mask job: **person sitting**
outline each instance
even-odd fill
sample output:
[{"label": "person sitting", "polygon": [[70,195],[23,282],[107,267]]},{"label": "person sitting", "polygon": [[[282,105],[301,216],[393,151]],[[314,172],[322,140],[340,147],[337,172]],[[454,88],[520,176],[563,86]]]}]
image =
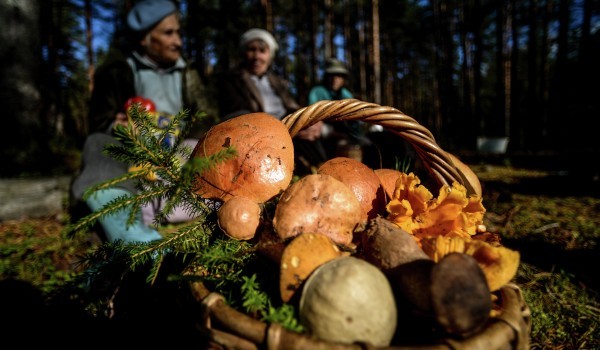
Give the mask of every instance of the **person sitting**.
[{"label": "person sitting", "polygon": [[[370,144],[365,135],[367,130],[364,122],[360,121],[340,121],[336,122],[324,122],[322,133],[322,141],[327,151],[327,157],[332,158],[338,156],[347,156],[362,161],[362,147]],[[346,85],[349,72],[343,63],[335,58],[327,58],[322,82],[320,84],[313,86],[309,92],[308,99],[309,105],[325,100],[337,100],[355,98]]]},{"label": "person sitting", "polygon": [[[277,42],[271,33],[263,29],[253,28],[243,33],[239,42],[241,57],[239,64],[233,69],[225,73],[218,79],[219,101],[219,111],[224,120],[244,114],[259,112],[264,112],[272,115],[280,119],[300,108],[300,106],[292,95],[287,81],[277,75],[271,68],[278,46]],[[294,138],[294,142],[296,158],[296,173],[308,173],[314,171],[314,166],[323,162],[326,158],[324,147],[303,147],[307,144],[319,138],[322,125],[322,121],[299,132]]]},{"label": "person sitting", "polygon": [[[102,152],[107,145],[120,143],[113,135],[117,125],[128,126],[129,120],[125,108],[126,102],[132,97],[141,97],[151,100],[162,114],[175,115],[185,109],[190,111],[190,116],[197,112],[212,110],[205,96],[205,88],[193,64],[182,57],[182,40],[180,34],[180,15],[174,2],[167,0],[144,0],[137,3],[127,15],[127,25],[131,35],[131,46],[125,51],[113,49],[95,74],[88,114],[90,131],[83,146],[81,170],[71,183],[70,193],[73,210],[80,217],[86,210],[97,211],[113,200],[123,196],[130,196],[137,192],[136,183],[130,180],[95,192],[85,200],[83,193],[90,187],[122,175],[129,171],[130,165],[107,156]],[[99,220],[105,239],[111,242],[146,242],[163,238],[151,224],[161,203],[151,203],[141,209],[135,222],[129,226],[127,222],[132,208],[103,217]],[[167,219],[173,223],[192,219],[183,209],[177,208]],[[193,128],[189,140],[184,140],[192,148],[203,131],[199,128]]]}]

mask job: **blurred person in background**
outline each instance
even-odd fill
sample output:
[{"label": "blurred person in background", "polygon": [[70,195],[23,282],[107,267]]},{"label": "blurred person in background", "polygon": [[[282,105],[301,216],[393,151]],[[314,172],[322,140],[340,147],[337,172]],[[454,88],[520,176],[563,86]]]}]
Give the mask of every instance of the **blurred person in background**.
[{"label": "blurred person in background", "polygon": [[[122,175],[130,170],[130,164],[122,163],[102,153],[106,145],[118,143],[113,134],[117,125],[127,126],[129,122],[126,109],[128,100],[134,98],[151,103],[162,116],[173,116],[185,109],[189,110],[191,116],[198,112],[209,112],[211,108],[205,97],[205,88],[194,66],[182,57],[182,39],[180,33],[180,15],[174,2],[167,0],[144,0],[136,3],[126,17],[130,36],[130,48],[126,51],[112,49],[104,63],[97,70],[94,77],[94,84],[89,107],[89,120],[90,134],[83,145],[81,170],[72,183],[70,191],[72,211],[77,216],[85,215],[86,210],[97,211],[116,198],[133,195],[137,190],[134,181],[127,181],[110,188],[97,191],[87,199],[83,200],[83,194],[89,187]],[[126,224],[132,208],[99,219],[106,240],[113,242],[120,240],[124,242],[146,242],[163,238],[152,225],[155,215],[160,208],[160,203],[153,203],[143,207],[133,225]],[[181,208],[177,208],[167,219],[171,222],[187,221],[192,218]],[[193,148],[202,133],[202,126],[193,127],[186,144]]]},{"label": "blurred person in background", "polygon": [[[271,68],[278,47],[278,43],[270,32],[259,28],[253,28],[242,34],[239,43],[241,57],[238,65],[218,79],[219,89],[219,113],[224,120],[244,114],[259,112],[264,112],[272,115],[280,119],[300,108],[300,106],[292,95],[287,81],[277,75]],[[320,122],[299,132],[294,138],[294,142],[296,158],[296,173],[310,173],[326,159],[325,148],[309,146],[315,141],[319,139],[323,122]]]},{"label": "blurred person in background", "polygon": [[[363,149],[371,144],[366,136],[367,128],[366,123],[359,121],[344,121],[342,122],[325,122],[321,133],[322,137],[322,142],[327,152],[327,157],[332,158],[338,156],[343,156],[353,158],[360,161],[363,161]],[[323,78],[321,83],[311,88],[308,97],[308,104],[310,105],[322,100],[334,100],[351,99],[355,97],[346,86],[349,75],[349,71],[341,61],[335,58],[330,58],[326,60]]]}]

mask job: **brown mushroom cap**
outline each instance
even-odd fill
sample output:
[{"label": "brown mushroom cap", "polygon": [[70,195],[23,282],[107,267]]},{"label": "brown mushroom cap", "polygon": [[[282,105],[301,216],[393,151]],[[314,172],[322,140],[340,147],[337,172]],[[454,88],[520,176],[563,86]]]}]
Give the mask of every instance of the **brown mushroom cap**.
[{"label": "brown mushroom cap", "polygon": [[347,185],[352,190],[359,201],[363,212],[363,221],[365,222],[378,216],[377,215],[385,212],[385,195],[379,178],[371,168],[361,162],[351,158],[343,157],[337,157],[327,161],[319,167],[317,173],[330,175]]},{"label": "brown mushroom cap", "polygon": [[483,272],[487,280],[490,291],[495,291],[511,280],[516,275],[520,261],[520,253],[516,251],[500,245],[494,245],[483,241],[470,239],[465,239],[461,237],[447,237],[439,236],[435,237],[426,238],[422,240],[422,248],[427,255],[437,262],[447,255],[454,252],[463,253],[471,256],[477,261]]},{"label": "brown mushroom cap", "polygon": [[206,198],[215,198],[225,201],[234,196],[241,196],[252,199],[259,203],[265,202],[285,189],[292,180],[294,165],[294,150],[292,140],[288,130],[282,122],[273,116],[265,113],[251,113],[227,120],[212,127],[197,145],[192,153],[192,157],[208,157],[231,146],[237,151],[237,156],[221,163],[197,176],[195,186],[195,192]]},{"label": "brown mushroom cap", "polygon": [[255,201],[241,196],[236,196],[223,203],[217,212],[218,220],[218,224],[225,234],[231,238],[239,240],[247,240],[252,239],[255,235],[260,222],[260,216],[261,208]]},{"label": "brown mushroom cap", "polygon": [[288,187],[280,198],[275,210],[273,221],[273,226],[276,233],[281,239],[285,240],[305,232],[325,234],[336,243],[343,245],[348,245],[352,242],[354,229],[358,226],[362,219],[363,214],[359,203],[355,195],[350,188],[340,181],[329,175],[317,174],[311,174],[302,178]]},{"label": "brown mushroom cap", "polygon": [[386,168],[379,169],[374,169],[375,174],[379,177],[380,181],[386,195],[387,201],[389,201],[393,196],[394,191],[396,187],[396,182],[402,173],[399,170]]},{"label": "brown mushroom cap", "polygon": [[286,247],[283,252],[280,267],[280,293],[283,301],[287,302],[292,298],[296,291],[300,289],[306,279],[315,269],[324,263],[340,256],[341,252],[331,239],[325,235],[313,233],[304,233],[295,237]]}]

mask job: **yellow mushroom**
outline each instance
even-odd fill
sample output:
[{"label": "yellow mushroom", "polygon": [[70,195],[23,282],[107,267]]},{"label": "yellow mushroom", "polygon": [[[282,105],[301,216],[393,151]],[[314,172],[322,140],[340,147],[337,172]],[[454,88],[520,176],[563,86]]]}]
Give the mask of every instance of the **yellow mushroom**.
[{"label": "yellow mushroom", "polygon": [[467,238],[477,233],[477,228],[483,224],[483,218],[486,211],[482,204],[482,198],[477,195],[468,196],[464,186],[456,182],[451,186],[445,185],[440,188],[438,197],[434,198],[430,191],[424,186],[422,186],[418,177],[412,173],[400,175],[396,183],[396,188],[392,198],[387,205],[388,219],[413,235],[418,242],[423,238],[441,236],[455,236]]},{"label": "yellow mushroom", "polygon": [[500,245],[493,245],[484,241],[460,237],[439,237],[425,238],[421,240],[422,248],[428,256],[436,262],[440,261],[445,256],[454,252],[463,253],[472,256],[478,263],[482,269],[486,278],[490,291],[495,291],[513,279],[517,272],[520,260],[520,255],[518,251],[515,251]]}]

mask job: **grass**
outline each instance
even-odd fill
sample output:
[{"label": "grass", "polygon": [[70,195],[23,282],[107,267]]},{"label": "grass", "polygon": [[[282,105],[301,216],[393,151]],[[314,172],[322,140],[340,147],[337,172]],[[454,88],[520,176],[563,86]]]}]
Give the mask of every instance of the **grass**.
[{"label": "grass", "polygon": [[[547,171],[521,169],[508,166],[482,165],[472,165],[483,185],[484,205],[487,210],[485,223],[489,230],[501,234],[503,244],[521,253],[521,264],[515,281],[522,289],[526,301],[532,312],[531,349],[600,349],[600,286],[595,269],[600,259],[598,240],[600,236],[600,198],[597,180],[560,175]],[[91,237],[84,237],[73,240],[65,237],[62,229],[69,219],[63,212],[51,217],[0,222],[0,281],[12,279],[26,282],[43,293],[48,293],[72,278],[78,271],[78,260],[82,254],[94,248],[98,242]]]},{"label": "grass", "polygon": [[567,176],[544,171],[534,171],[507,167],[473,166],[474,170],[484,185],[484,205],[488,211],[486,215],[486,226],[492,231],[498,232],[503,238],[503,244],[521,252],[521,262],[516,281],[522,288],[526,301],[532,312],[531,349],[600,349],[600,286],[595,269],[600,259],[598,248],[600,229],[598,182],[588,177]]}]

